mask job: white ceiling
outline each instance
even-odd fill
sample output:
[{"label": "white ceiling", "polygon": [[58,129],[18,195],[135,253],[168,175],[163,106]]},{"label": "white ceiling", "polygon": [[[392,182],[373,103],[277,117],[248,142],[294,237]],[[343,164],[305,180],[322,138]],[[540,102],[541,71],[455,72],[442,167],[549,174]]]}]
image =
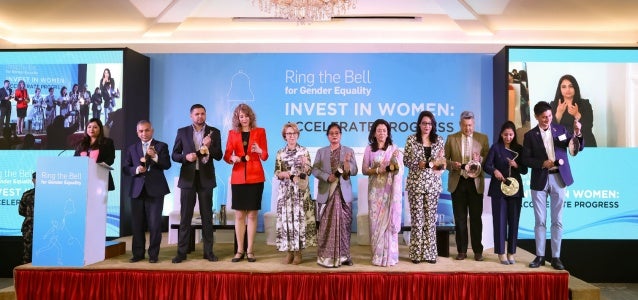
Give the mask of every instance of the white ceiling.
[{"label": "white ceiling", "polygon": [[128,47],[144,53],[183,52],[458,52],[495,52],[505,45],[563,45],[638,46],[638,1],[632,0],[379,0],[357,0],[356,8],[347,12],[346,18],[304,25],[272,18],[271,14],[262,12],[249,0],[75,0],[44,1],[40,0],[1,0],[0,5],[0,48],[23,48]]}]

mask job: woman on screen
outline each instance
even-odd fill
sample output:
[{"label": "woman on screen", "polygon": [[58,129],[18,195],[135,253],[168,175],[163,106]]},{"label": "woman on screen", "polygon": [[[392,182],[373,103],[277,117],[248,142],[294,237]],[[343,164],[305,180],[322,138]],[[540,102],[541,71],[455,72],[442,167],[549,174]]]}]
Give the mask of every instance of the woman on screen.
[{"label": "woman on screen", "polygon": [[[60,96],[57,101],[57,105],[58,107],[59,105],[60,109],[59,115],[64,117],[66,119],[70,114],[70,101],[69,96],[67,92],[67,87],[63,86],[60,91]],[[69,122],[65,121],[65,127],[68,127]]]},{"label": "woman on screen", "polygon": [[110,87],[115,88],[115,81],[112,77],[112,76],[111,72],[109,68],[105,68],[103,72],[103,75],[100,81],[99,86],[102,93],[104,93],[109,90],[107,90],[107,84],[110,84]]},{"label": "woman on screen", "polygon": [[[87,156],[94,160],[97,163],[104,163],[110,166],[114,163],[115,157],[115,150],[113,140],[104,136],[104,131],[102,122],[98,119],[92,117],[89,121],[86,127],[84,137],[76,148],[74,156]],[[111,174],[109,171],[109,179],[108,190],[111,191],[115,189],[113,179]]]},{"label": "woman on screen", "polygon": [[550,104],[552,108],[552,112],[554,116],[553,122],[564,126],[568,131],[573,132],[574,121],[578,119],[581,124],[581,130],[584,142],[586,147],[597,147],[597,143],[593,131],[593,113],[592,106],[588,99],[582,99],[579,86],[574,76],[566,74],[559,79],[554,99]]},{"label": "woman on screen", "polygon": [[409,251],[409,257],[413,263],[427,262],[433,264],[437,262],[438,252],[436,240],[436,231],[437,213],[439,196],[442,190],[442,182],[441,175],[446,167],[446,161],[444,155],[444,139],[436,133],[437,124],[434,115],[429,111],[422,111],[417,120],[417,129],[415,134],[408,136],[405,146],[405,153],[403,162],[409,170],[406,182],[406,188],[410,210],[411,224]]},{"label": "woman on screen", "polygon": [[16,129],[16,133],[19,135],[23,135],[24,124],[24,120],[26,116],[27,112],[28,104],[30,100],[29,97],[24,80],[20,80],[18,83],[18,86],[15,91],[15,99],[17,103],[16,106],[17,111],[16,111],[18,119]]}]

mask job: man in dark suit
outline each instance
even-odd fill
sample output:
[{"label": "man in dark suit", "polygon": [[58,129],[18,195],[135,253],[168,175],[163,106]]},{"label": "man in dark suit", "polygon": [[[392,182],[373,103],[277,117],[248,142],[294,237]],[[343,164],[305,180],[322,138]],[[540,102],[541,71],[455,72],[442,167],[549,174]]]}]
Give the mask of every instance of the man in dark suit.
[{"label": "man in dark suit", "polygon": [[193,122],[191,125],[178,129],[172,153],[172,160],[182,164],[178,184],[181,193],[180,226],[178,234],[178,252],[171,262],[179,263],[186,259],[190,237],[190,230],[195,202],[198,198],[202,224],[203,248],[204,259],[217,262],[218,258],[213,254],[212,201],[213,190],[216,186],[215,171],[212,159],[220,160],[222,156],[220,131],[216,128],[206,125],[206,108],[200,104],[194,104],[190,110],[190,117]]},{"label": "man in dark suit", "polygon": [[170,192],[168,184],[163,171],[171,167],[168,145],[166,143],[153,139],[153,127],[149,121],[143,120],[137,123],[136,131],[140,140],[127,148],[123,170],[124,174],[132,176],[132,183],[130,192],[132,216],[132,250],[133,256],[129,262],[137,262],[144,259],[145,246],[146,242],[144,224],[148,225],[150,240],[148,251],[149,263],[157,263],[162,234],[161,230],[164,196]]},{"label": "man in dark suit", "polygon": [[470,176],[464,167],[471,161],[483,162],[489,151],[488,139],[486,135],[474,131],[474,114],[468,110],[461,113],[460,122],[461,131],[448,136],[445,145],[445,155],[447,159],[447,167],[449,171],[448,189],[452,197],[452,205],[455,223],[455,235],[458,253],[455,259],[463,260],[467,257],[468,239],[468,230],[467,221],[469,213],[470,225],[470,234],[474,259],[478,261],[483,261],[482,228],[482,223],[484,180],[483,172],[479,169],[476,177]]},{"label": "man in dark suit", "polygon": [[10,80],[4,80],[4,84],[3,88],[0,88],[0,133],[5,126],[10,126],[10,122],[11,112],[12,108],[10,100],[12,99],[12,90],[10,87]]},{"label": "man in dark suit", "polygon": [[579,152],[583,150],[584,142],[581,132],[581,124],[575,119],[574,126],[574,132],[568,132],[564,126],[557,124],[552,124],[552,111],[549,103],[542,101],[534,105],[534,112],[538,125],[527,132],[524,136],[522,163],[532,169],[530,184],[531,194],[534,208],[535,224],[536,259],[528,265],[534,269],[545,264],[547,196],[550,196],[551,220],[551,243],[552,257],[551,264],[555,269],[563,270],[564,266],[560,259],[560,251],[562,236],[562,212],[565,194],[565,187],[570,185],[574,182],[571,172],[567,152],[572,137],[577,136]]}]

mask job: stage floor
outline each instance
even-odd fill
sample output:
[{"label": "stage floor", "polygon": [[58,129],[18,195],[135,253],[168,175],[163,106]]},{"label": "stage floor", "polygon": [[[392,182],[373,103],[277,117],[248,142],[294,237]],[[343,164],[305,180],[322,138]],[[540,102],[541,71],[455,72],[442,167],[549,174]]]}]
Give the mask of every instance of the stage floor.
[{"label": "stage floor", "polygon": [[[254,252],[258,262],[250,263],[245,260],[235,263],[230,261],[233,255],[233,243],[215,243],[214,251],[221,261],[211,262],[203,259],[201,243],[196,244],[195,250],[180,264],[170,263],[176,252],[176,245],[162,244],[158,263],[152,264],[146,260],[135,263],[129,263],[131,242],[129,237],[118,239],[126,243],[126,254],[80,268],[19,266],[14,270],[17,293],[39,293],[66,299],[67,294],[57,294],[61,291],[69,291],[80,298],[98,293],[105,299],[123,296],[122,292],[145,291],[161,298],[170,298],[187,295],[194,299],[206,299],[217,293],[229,299],[243,299],[263,296],[266,290],[268,298],[277,299],[295,297],[299,291],[310,290],[314,299],[334,298],[344,292],[351,298],[383,298],[399,296],[412,299],[430,298],[447,299],[470,296],[476,299],[493,299],[496,294],[502,299],[544,299],[567,298],[569,272],[555,270],[548,265],[533,270],[527,266],[535,256],[519,248],[516,256],[517,262],[512,265],[501,265],[491,248],[484,251],[485,261],[475,262],[471,250],[468,259],[461,261],[454,260],[457,251],[451,236],[450,257],[439,257],[436,264],[421,263],[413,264],[408,257],[408,246],[400,244],[400,263],[391,267],[373,266],[370,262],[370,246],[364,246],[353,243],[350,250],[355,266],[343,266],[339,268],[325,268],[316,264],[316,247],[304,250],[303,262],[299,265],[282,264],[284,254],[277,251],[275,247],[266,244],[265,234],[259,233]],[[257,287],[249,290],[240,287],[246,284]],[[342,288],[336,290],[330,287],[336,284]],[[38,282],[48,282],[43,288]],[[178,286],[190,286],[185,290]],[[192,282],[197,283],[197,287],[191,286]],[[165,234],[162,241],[168,241]],[[127,297],[137,297],[127,293]],[[161,291],[155,290],[161,286]]]},{"label": "stage floor", "polygon": [[[291,265],[283,264],[282,260],[285,254],[276,250],[275,246],[267,245],[265,234],[257,233],[254,252],[257,259],[256,263],[249,263],[245,260],[235,264],[230,261],[234,254],[232,243],[215,243],[213,250],[220,260],[216,262],[209,262],[203,259],[201,243],[196,244],[194,251],[188,255],[187,260],[179,264],[172,264],[170,259],[175,256],[177,249],[175,244],[166,244],[167,237],[164,233],[158,264],[151,264],[146,260],[135,263],[128,263],[131,256],[131,236],[117,239],[126,243],[126,254],[83,267],[87,269],[128,269],[151,270],[228,271],[241,272],[477,272],[481,273],[502,272],[566,272],[555,270],[548,265],[533,270],[527,266],[534,258],[533,254],[519,248],[516,255],[516,263],[512,265],[501,265],[492,249],[485,249],[484,254],[485,260],[481,262],[474,261],[472,251],[468,250],[468,259],[461,261],[454,260],[457,252],[453,234],[450,238],[450,257],[439,257],[436,264],[430,264],[426,263],[414,264],[408,259],[408,246],[400,243],[400,261],[397,265],[390,267],[380,267],[372,265],[370,261],[370,246],[364,246],[354,243],[355,235],[353,234],[351,250],[354,266],[343,266],[339,268],[325,268],[316,264],[316,247],[310,247],[303,252],[303,262],[299,265]],[[17,268],[37,268],[30,265],[25,265]]]}]

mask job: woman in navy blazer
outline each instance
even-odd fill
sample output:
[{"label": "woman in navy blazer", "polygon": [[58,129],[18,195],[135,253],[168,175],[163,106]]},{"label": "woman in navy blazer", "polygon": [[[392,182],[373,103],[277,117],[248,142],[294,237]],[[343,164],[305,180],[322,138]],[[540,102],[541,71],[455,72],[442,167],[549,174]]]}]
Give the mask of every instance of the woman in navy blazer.
[{"label": "woman in navy blazer", "polygon": [[[493,222],[494,246],[494,251],[499,257],[501,263],[507,265],[515,263],[514,254],[516,253],[517,241],[517,237],[523,193],[521,174],[527,174],[528,168],[521,163],[522,146],[517,142],[516,135],[516,129],[514,123],[510,121],[506,121],[501,127],[498,142],[491,147],[488,153],[485,164],[485,172],[492,176],[489,187],[488,194],[491,198]],[[519,188],[517,192],[510,196],[505,195],[501,189],[501,184],[508,180],[512,181],[512,178],[517,181]],[[507,239],[507,256],[505,256],[505,242]]]}]

